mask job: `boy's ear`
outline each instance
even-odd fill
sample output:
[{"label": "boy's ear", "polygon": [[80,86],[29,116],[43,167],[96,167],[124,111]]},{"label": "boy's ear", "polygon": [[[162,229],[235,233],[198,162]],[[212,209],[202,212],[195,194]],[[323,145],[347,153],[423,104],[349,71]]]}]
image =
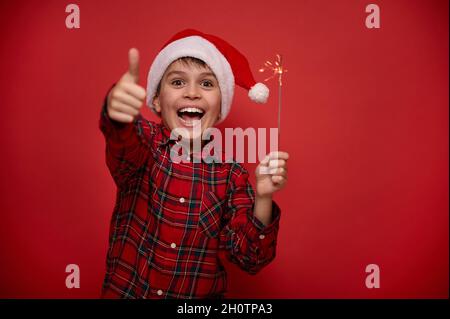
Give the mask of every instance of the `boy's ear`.
[{"label": "boy's ear", "polygon": [[155,96],[152,103],[157,113],[161,113],[161,108],[159,98],[159,96]]}]

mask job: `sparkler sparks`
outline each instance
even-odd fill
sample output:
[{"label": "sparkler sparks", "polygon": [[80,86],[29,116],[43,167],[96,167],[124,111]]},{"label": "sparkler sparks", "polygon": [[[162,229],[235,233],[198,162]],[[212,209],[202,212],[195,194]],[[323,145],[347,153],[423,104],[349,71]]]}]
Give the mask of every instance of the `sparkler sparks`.
[{"label": "sparkler sparks", "polygon": [[274,62],[266,61],[261,69],[259,69],[259,72],[264,72],[268,70],[272,71],[274,73],[269,77],[267,78],[263,81],[267,81],[277,76],[278,76],[278,137],[280,134],[281,109],[282,85],[282,76],[284,72],[285,74],[288,70],[283,67],[282,61],[282,57],[280,54],[276,54],[276,59]]}]

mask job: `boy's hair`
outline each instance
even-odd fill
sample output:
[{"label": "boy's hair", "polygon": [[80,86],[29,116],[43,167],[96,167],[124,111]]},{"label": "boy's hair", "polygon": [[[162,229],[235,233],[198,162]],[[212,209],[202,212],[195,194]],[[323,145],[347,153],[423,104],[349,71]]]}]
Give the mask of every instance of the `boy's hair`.
[{"label": "boy's hair", "polygon": [[[178,61],[187,66],[194,66],[198,67],[203,68],[207,67],[207,64],[202,60],[197,58],[191,57],[181,57],[171,63],[171,66],[174,62],[175,63]],[[157,88],[155,96],[159,96],[160,91],[161,87],[161,81],[160,81]]]}]

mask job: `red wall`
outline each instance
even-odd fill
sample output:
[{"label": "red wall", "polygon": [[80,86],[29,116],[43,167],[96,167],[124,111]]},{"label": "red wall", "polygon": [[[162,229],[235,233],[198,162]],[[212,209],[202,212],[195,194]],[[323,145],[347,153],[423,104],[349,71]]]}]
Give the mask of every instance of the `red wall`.
[{"label": "red wall", "polygon": [[[102,100],[108,88],[127,69],[127,50],[134,45],[141,51],[141,85],[145,86],[148,68],[162,44],[175,32],[190,27],[221,36],[245,53],[254,71],[277,53],[283,53],[288,71],[284,83],[281,147],[291,155],[288,186],[274,197],[283,209],[276,260],[256,276],[250,276],[229,264],[229,297],[308,298],[417,298],[448,297],[449,251],[448,233],[449,201],[448,141],[449,137],[448,2],[418,0],[374,1],[197,1],[192,6],[189,1],[76,1],[81,11],[81,29],[65,28],[65,7],[71,1],[0,1],[0,146],[0,298],[27,297],[95,298],[99,296],[103,276],[109,223],[114,203],[115,188],[104,161],[104,141],[97,125]],[[271,81],[272,94],[269,105],[261,106],[248,101],[244,90],[237,88],[232,113],[220,127],[276,127],[276,83]],[[367,29],[365,7],[370,3],[377,3],[381,10],[381,29]],[[67,290],[65,267],[72,262],[80,266],[81,288]],[[365,267],[372,262],[381,267],[380,289],[367,289]],[[157,119],[146,109],[143,116]]]}]

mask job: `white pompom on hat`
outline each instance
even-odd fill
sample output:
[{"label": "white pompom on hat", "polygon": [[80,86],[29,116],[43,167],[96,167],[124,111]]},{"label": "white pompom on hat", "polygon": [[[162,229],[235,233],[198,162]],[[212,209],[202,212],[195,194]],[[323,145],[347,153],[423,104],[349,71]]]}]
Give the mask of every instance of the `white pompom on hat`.
[{"label": "white pompom on hat", "polygon": [[234,85],[236,84],[249,91],[248,95],[251,100],[257,103],[266,103],[269,95],[269,90],[266,85],[255,81],[248,62],[245,56],[232,46],[221,38],[192,29],[186,29],[174,35],[163,47],[154,60],[150,68],[147,81],[147,104],[154,112],[154,107],[152,102],[164,73],[171,63],[180,58],[185,57],[191,57],[199,59],[206,63],[214,73],[218,81],[221,92],[221,116],[220,121],[224,120],[230,111],[234,92]]}]

